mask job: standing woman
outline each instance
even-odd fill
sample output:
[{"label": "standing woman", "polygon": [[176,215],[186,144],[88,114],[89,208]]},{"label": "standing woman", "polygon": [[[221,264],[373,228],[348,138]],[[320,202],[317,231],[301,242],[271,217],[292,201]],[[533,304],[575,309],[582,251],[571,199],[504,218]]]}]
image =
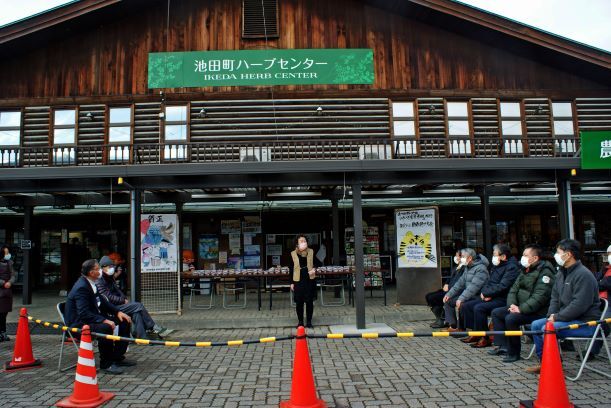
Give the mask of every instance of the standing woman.
[{"label": "standing woman", "polygon": [[15,272],[13,268],[13,263],[9,249],[7,246],[3,246],[0,251],[0,342],[5,341],[9,341],[10,339],[6,334],[6,320],[8,312],[12,311],[12,304],[13,300],[11,287],[15,280]]},{"label": "standing woman", "polygon": [[291,288],[293,292],[298,320],[298,326],[304,326],[303,314],[304,310],[304,302],[306,309],[306,327],[312,328],[313,303],[316,298],[316,279],[314,265],[314,251],[308,247],[308,243],[307,238],[303,235],[298,235],[296,242],[296,249],[290,253],[293,261],[293,272]]}]

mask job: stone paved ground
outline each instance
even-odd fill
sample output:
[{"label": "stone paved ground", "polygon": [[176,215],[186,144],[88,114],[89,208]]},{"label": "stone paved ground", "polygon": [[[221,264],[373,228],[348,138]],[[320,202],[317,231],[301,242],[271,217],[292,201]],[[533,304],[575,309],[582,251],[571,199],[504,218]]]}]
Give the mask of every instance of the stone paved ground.
[{"label": "stone paved ground", "polygon": [[[522,371],[531,363],[526,360],[509,366],[480,350],[475,350],[454,339],[446,338],[393,339],[371,340],[332,340],[314,339],[308,341],[319,395],[332,407],[444,407],[461,406],[476,407],[517,406],[518,400],[536,397],[537,377]],[[120,376],[98,375],[101,390],[115,392],[116,396],[106,407],[242,407],[277,406],[280,400],[289,398],[294,341],[207,349],[130,346],[129,356],[139,364]],[[50,406],[72,391],[74,372],[57,373],[56,368],[59,347],[57,335],[34,335],[32,339],[36,358],[43,359],[44,367],[32,370],[0,374],[0,406],[15,407]],[[594,373],[586,373],[579,382],[567,384],[572,402],[583,407],[611,406],[609,380]],[[173,340],[225,340],[290,334],[290,328],[262,328],[258,329],[204,330],[178,331]],[[397,330],[426,330],[429,326],[424,322],[408,323],[397,321],[390,325]],[[14,344],[0,343],[0,359],[9,360]],[[573,372],[576,368],[572,353],[565,355],[565,367]],[[329,331],[322,325],[313,330],[320,333]],[[597,362],[598,367],[608,370],[610,366]],[[73,350],[69,350],[71,362],[75,359]]]}]

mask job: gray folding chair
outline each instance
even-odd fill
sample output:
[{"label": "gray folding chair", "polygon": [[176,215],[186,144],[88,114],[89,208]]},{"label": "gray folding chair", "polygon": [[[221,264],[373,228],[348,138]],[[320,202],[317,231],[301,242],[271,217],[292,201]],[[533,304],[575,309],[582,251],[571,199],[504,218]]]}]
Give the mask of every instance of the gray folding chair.
[{"label": "gray folding chair", "polygon": [[[223,308],[228,309],[241,309],[246,308],[247,302],[247,291],[246,282],[240,282],[236,280],[228,282],[224,281],[223,284],[223,298],[222,300]],[[233,295],[234,300],[238,300],[241,292],[243,292],[243,301],[231,304],[227,301],[227,297]]]},{"label": "gray folding chair", "polygon": [[[573,342],[581,360],[580,366],[577,375],[573,377],[566,376],[567,379],[571,381],[576,381],[581,376],[584,369],[587,369],[593,371],[609,378],[611,378],[611,372],[606,372],[588,365],[588,359],[596,340],[601,340],[603,343],[603,347],[606,353],[610,366],[611,364],[611,352],[610,352],[606,337],[601,325],[597,325],[593,335],[588,337],[566,337],[565,339]],[[604,319],[607,313],[608,307],[609,305],[607,300],[601,297],[602,307],[602,313],[599,319],[600,320]],[[582,348],[578,344],[585,341],[586,343],[586,352],[584,356],[582,353]]]},{"label": "gray folding chair", "polygon": [[[58,372],[66,371],[76,367],[76,363],[70,366],[62,369],[62,360],[63,356],[64,346],[67,341],[70,341],[73,345],[76,351],[77,357],[79,348],[78,343],[80,342],[72,334],[71,330],[62,331],[59,360],[58,365]],[[56,306],[62,325],[67,326],[64,318],[65,308],[65,302],[60,302]]]}]

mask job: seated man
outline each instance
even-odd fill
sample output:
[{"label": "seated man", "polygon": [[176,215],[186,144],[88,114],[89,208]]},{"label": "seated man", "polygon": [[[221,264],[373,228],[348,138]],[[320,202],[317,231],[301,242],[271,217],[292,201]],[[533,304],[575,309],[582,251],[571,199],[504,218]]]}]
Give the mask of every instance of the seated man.
[{"label": "seated man", "polygon": [[[599,297],[611,301],[609,294],[611,290],[611,244],[607,249],[606,260],[607,258],[607,265],[604,270],[596,274],[596,278],[599,286]],[[596,340],[588,360],[595,358],[599,353],[603,345],[603,340]],[[602,326],[605,336],[608,336],[611,331],[611,327],[605,322]],[[605,318],[611,317],[611,308],[607,310]]]},{"label": "seated man", "polygon": [[[518,331],[521,325],[529,324],[538,319],[544,317],[548,309],[556,272],[553,266],[548,262],[541,259],[542,249],[536,245],[530,245],[525,248],[520,262],[523,268],[507,295],[507,304],[492,311],[492,320],[495,331]],[[520,337],[514,336],[494,335],[494,344],[498,347],[488,352],[492,355],[508,354],[502,361],[508,363],[520,360],[521,344]]]},{"label": "seated man", "polygon": [[489,274],[487,269],[488,263],[487,259],[481,255],[478,257],[475,251],[470,248],[466,248],[461,251],[461,256],[460,263],[464,271],[456,283],[443,298],[444,303],[445,319],[449,326],[448,331],[453,332],[459,331],[457,319],[456,320],[455,308],[459,310],[464,302],[471,300],[477,297],[486,281],[488,280]]},{"label": "seated man", "polygon": [[[91,331],[99,333],[112,334],[118,325],[118,336],[127,337],[129,334],[131,318],[119,310],[99,294],[95,282],[100,276],[100,266],[94,258],[83,262],[81,270],[81,276],[74,285],[69,294],[66,301],[65,318],[67,326],[80,328],[84,325],[89,325]],[[121,341],[114,341],[98,338],[98,344],[100,355],[100,368],[110,374],[119,374],[124,373],[120,366],[132,366],[136,364],[125,359],[124,355],[129,343]]]},{"label": "seated man", "polygon": [[169,335],[173,330],[163,328],[155,323],[141,302],[130,302],[129,300],[119,288],[114,278],[115,272],[113,261],[107,256],[103,256],[99,263],[102,270],[101,278],[96,281],[96,285],[100,293],[112,304],[119,310],[128,315],[133,319],[133,330],[136,338],[148,338],[148,333],[154,334],[160,337]]},{"label": "seated man", "polygon": [[[555,328],[595,320],[600,317],[600,303],[598,291],[598,283],[592,273],[579,261],[581,246],[578,241],[570,239],[563,239],[557,245],[554,257],[559,268],[552,291],[550,306],[547,313],[548,317],[534,321],[532,325],[532,331],[544,330],[547,321],[553,322]],[[585,326],[577,329],[557,331],[557,337],[561,338],[569,336],[592,336],[597,326]],[[543,335],[535,335],[534,338],[537,355],[541,360],[543,351]],[[532,373],[539,373],[541,365],[526,369]]]},{"label": "seated man", "polygon": [[[490,277],[481,290],[480,297],[476,299],[465,302],[462,308],[466,328],[478,331],[486,331],[488,328],[488,317],[494,309],[505,306],[507,301],[507,295],[511,287],[515,281],[520,271],[518,265],[511,257],[511,250],[509,246],[504,244],[500,244],[493,247],[492,267]],[[466,343],[472,343],[472,347],[477,348],[483,348],[491,345],[491,340],[486,336],[482,337],[470,336],[461,340]]]},{"label": "seated man", "polygon": [[460,277],[462,273],[460,262],[460,250],[458,250],[453,258],[454,264],[451,268],[451,274],[448,283],[444,284],[442,288],[434,292],[426,293],[425,298],[428,306],[430,307],[436,318],[435,322],[430,324],[431,328],[444,328],[443,311],[443,298],[445,295],[453,286]]}]

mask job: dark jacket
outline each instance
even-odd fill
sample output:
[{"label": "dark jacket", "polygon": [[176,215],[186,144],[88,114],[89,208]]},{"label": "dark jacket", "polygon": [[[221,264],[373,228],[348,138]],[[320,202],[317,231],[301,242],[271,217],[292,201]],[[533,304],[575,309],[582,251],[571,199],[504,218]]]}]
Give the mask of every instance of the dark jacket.
[{"label": "dark jacket", "polygon": [[608,265],[605,270],[601,271],[602,272],[597,273],[595,277],[598,282],[599,288],[599,297],[611,300],[609,297],[609,293],[611,290],[611,265]]},{"label": "dark jacket", "polygon": [[461,266],[457,264],[457,267],[453,269],[448,282],[448,290],[452,288],[460,278],[465,269]]},{"label": "dark jacket", "polygon": [[482,288],[481,292],[485,297],[505,299],[510,289],[520,273],[520,270],[518,265],[514,258],[511,258],[510,260],[502,262],[497,266],[493,266],[491,270],[489,279]]},{"label": "dark jacket", "polygon": [[600,301],[598,291],[598,284],[592,272],[588,269],[578,260],[574,265],[567,269],[560,266],[559,272],[556,275],[556,281],[553,288],[548,315],[554,314],[556,321],[584,321],[598,320],[600,317]]},{"label": "dark jacket", "polygon": [[471,265],[463,266],[464,272],[453,287],[448,291],[447,295],[451,298],[457,298],[457,300],[466,301],[470,300],[478,296],[481,289],[489,277],[489,273],[487,269],[488,261],[484,256],[480,255],[472,261]]},{"label": "dark jacket", "polygon": [[536,264],[531,266],[527,269],[523,269],[512,286],[507,297],[507,306],[514,304],[519,307],[522,314],[534,314],[544,316],[547,312],[549,305],[556,272],[553,266],[547,261],[540,261]]},{"label": "dark jacket", "polygon": [[13,298],[12,293],[12,288],[4,288],[4,284],[9,281],[13,285],[15,281],[16,273],[13,267],[13,262],[10,260],[7,261],[3,259],[0,262],[0,313],[7,313],[12,311]]},{"label": "dark jacket", "polygon": [[96,286],[99,292],[108,299],[111,304],[116,305],[120,305],[125,304],[125,300],[128,298],[124,294],[119,288],[117,283],[113,277],[107,275],[102,272],[102,277],[96,281]]},{"label": "dark jacket", "polygon": [[[93,289],[86,277],[81,276],[75,284],[68,295],[66,303],[65,315],[66,325],[74,327],[80,327],[85,324],[100,323],[112,316],[115,316],[120,311],[104,297],[100,293],[94,294]],[[97,305],[98,299],[100,303],[99,308]]]}]

